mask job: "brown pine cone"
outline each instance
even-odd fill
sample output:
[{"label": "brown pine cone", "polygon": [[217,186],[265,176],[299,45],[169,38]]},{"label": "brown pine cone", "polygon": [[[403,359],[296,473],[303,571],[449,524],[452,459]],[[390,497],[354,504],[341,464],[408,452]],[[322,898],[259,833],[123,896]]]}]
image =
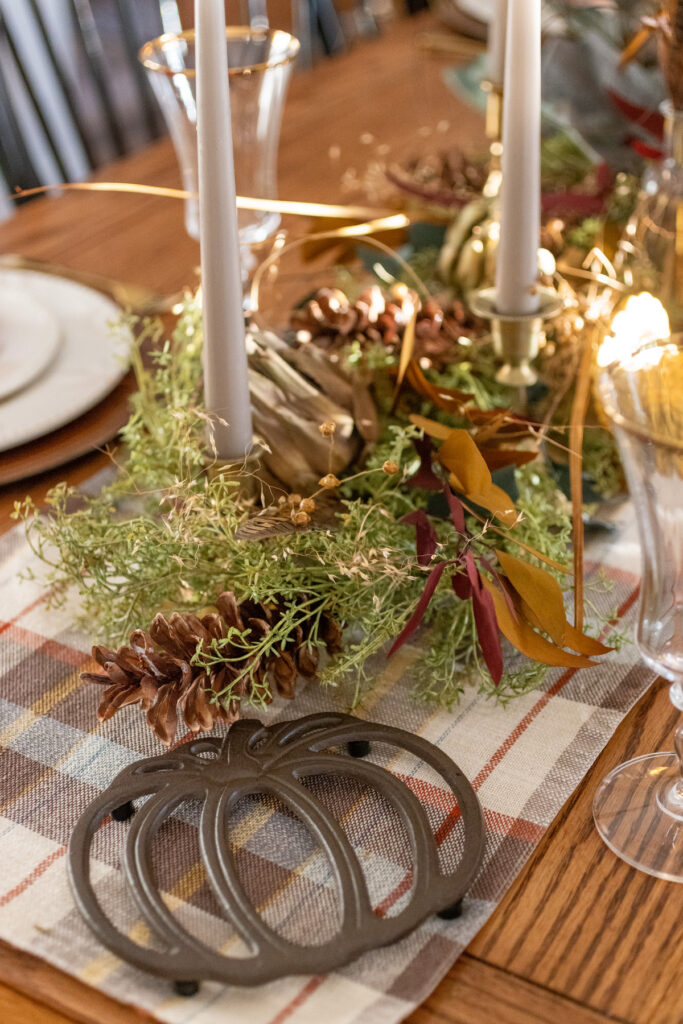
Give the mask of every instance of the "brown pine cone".
[{"label": "brown pine cone", "polygon": [[[353,304],[342,290],[335,288],[321,288],[301,307],[293,311],[290,322],[294,330],[307,330],[317,342],[326,348],[345,345],[350,338],[382,343],[388,347],[398,347],[404,330],[412,315],[414,307],[414,296],[407,287],[398,283],[385,293],[377,284],[363,292]],[[443,312],[435,300],[428,300],[420,310],[417,319],[417,335],[419,339],[435,337],[440,331],[444,318]]]},{"label": "brown pine cone", "polygon": [[[233,593],[225,592],[216,601],[217,612],[200,616],[190,613],[173,613],[169,619],[158,613],[148,631],[136,630],[131,634],[129,643],[114,651],[99,645],[92,647],[93,657],[102,668],[103,673],[82,673],[81,680],[107,685],[98,709],[98,719],[105,722],[124,706],[140,702],[147,716],[148,725],[164,744],[170,745],[175,738],[180,715],[191,732],[210,730],[217,719],[232,723],[239,715],[240,699],[251,695],[255,683],[290,699],[294,697],[297,676],[311,681],[317,675],[319,656],[318,648],[308,646],[310,631],[305,623],[292,630],[282,649],[245,660],[243,647],[231,644],[224,650],[225,660],[208,672],[191,662],[199,647],[208,653],[212,640],[225,640],[233,626],[254,642],[267,635],[284,615],[284,604],[268,604],[247,600],[238,603]],[[318,629],[329,654],[341,651],[341,626],[324,614]],[[226,705],[219,695],[232,683],[232,697]],[[251,673],[235,682],[248,663]]]},{"label": "brown pine cone", "polygon": [[290,319],[292,327],[297,330],[307,330],[313,335],[326,334],[339,335],[346,337],[354,331],[358,322],[359,316],[346,295],[341,289],[324,287],[317,290],[314,297],[303,306],[293,311]]},{"label": "brown pine cone", "polygon": [[[397,355],[401,348],[405,329],[413,313],[415,296],[405,285],[399,283],[384,291],[377,284],[363,292],[353,305],[341,289],[322,288],[304,305],[292,313],[291,324],[294,329],[307,331],[310,335],[310,342],[329,353],[337,353],[354,340],[362,345],[383,344],[392,355]],[[435,298],[429,298],[419,306],[415,329],[416,338],[414,358],[427,361],[428,367],[440,372],[463,357],[464,350],[458,342],[461,337],[475,337],[482,332],[484,322],[471,315],[460,300],[449,301],[444,308]]]}]

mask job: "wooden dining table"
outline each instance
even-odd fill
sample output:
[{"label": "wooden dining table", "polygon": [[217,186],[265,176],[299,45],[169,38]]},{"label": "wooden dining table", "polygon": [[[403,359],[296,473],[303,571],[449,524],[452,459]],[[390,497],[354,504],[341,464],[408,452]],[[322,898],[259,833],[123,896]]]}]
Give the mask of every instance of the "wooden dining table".
[{"label": "wooden dining table", "polygon": [[[591,805],[598,782],[619,762],[653,750],[669,748],[677,717],[661,679],[636,704],[551,826],[495,912],[427,1001],[409,1019],[415,1024],[683,1024],[683,886],[661,881],[630,868],[603,845],[592,823]],[[458,147],[475,150],[485,145],[482,114],[459,100],[444,82],[444,70],[473,56],[473,45],[441,33],[430,14],[397,22],[341,56],[294,75],[284,117],[279,162],[280,198],[337,203],[348,199],[347,183],[361,177],[372,162]],[[131,282],[146,291],[168,295],[197,282],[198,246],[185,234],[181,201],[145,196],[73,192],[25,203],[0,229],[0,251]],[[143,1019],[138,1012],[23,952],[3,943],[0,947],[0,1023],[5,1024],[132,1024]],[[101,468],[107,459],[100,449],[70,459],[91,433],[87,416],[52,444],[53,455],[68,460],[57,469],[0,488],[0,530],[10,529],[12,503],[29,492],[38,503],[48,487],[64,478],[76,485]],[[165,139],[98,172],[99,179],[163,185],[179,185],[179,173],[170,140]],[[290,221],[291,232],[311,230],[309,223]],[[27,474],[32,466],[30,446],[23,454]],[[106,404],[92,415],[108,415]]]}]

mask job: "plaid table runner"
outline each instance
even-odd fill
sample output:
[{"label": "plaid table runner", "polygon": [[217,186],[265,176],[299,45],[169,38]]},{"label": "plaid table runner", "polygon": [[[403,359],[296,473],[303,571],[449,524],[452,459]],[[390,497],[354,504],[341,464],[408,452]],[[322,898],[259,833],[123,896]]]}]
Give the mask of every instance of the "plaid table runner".
[{"label": "plaid table runner", "polygon": [[[411,695],[411,667],[420,656],[420,645],[405,647],[392,660],[378,659],[372,667],[377,682],[358,714],[413,731],[446,750],[473,783],[485,810],[487,856],[458,921],[430,920],[398,944],[363,956],[349,967],[324,977],[292,977],[251,990],[206,983],[192,1000],[174,996],[170,984],[129,967],[98,945],[75,909],[66,878],[65,853],[71,830],[80,813],[126,763],[160,751],[136,709],[127,709],[103,727],[92,728],[99,692],[78,680],[90,660],[88,638],[73,629],[75,607],[47,613],[40,583],[18,581],[18,573],[36,565],[18,530],[0,540],[0,741],[2,764],[0,807],[0,937],[163,1021],[198,1024],[396,1024],[426,998],[492,912],[559,810],[584,776],[628,710],[652,682],[653,674],[640,664],[633,644],[613,653],[592,670],[553,670],[542,688],[501,707],[470,689],[450,714]],[[235,855],[252,899],[268,922],[296,943],[328,938],[334,931],[335,897],[328,864],[301,826],[277,803],[255,799],[240,803],[230,824]],[[410,866],[401,829],[387,808],[372,807],[368,791],[322,784],[320,796],[340,807],[345,828],[362,860],[374,906],[382,914],[397,913],[410,897]],[[166,902],[189,930],[214,947],[239,956],[238,942],[220,918],[196,854],[197,809],[185,804],[163,828],[163,850],[155,848],[154,869]],[[638,546],[626,506],[616,536],[590,551],[588,598],[602,615],[614,610],[621,630],[632,625],[637,595],[637,577]],[[117,852],[127,825],[110,821],[97,832],[93,876],[99,896],[114,910],[118,926],[144,944],[143,928],[124,890]],[[445,862],[457,856],[460,837],[452,796],[421,762],[403,753],[390,765],[424,801]],[[340,707],[340,696],[310,684],[301,687],[295,703],[277,702],[265,717],[274,720]]]}]

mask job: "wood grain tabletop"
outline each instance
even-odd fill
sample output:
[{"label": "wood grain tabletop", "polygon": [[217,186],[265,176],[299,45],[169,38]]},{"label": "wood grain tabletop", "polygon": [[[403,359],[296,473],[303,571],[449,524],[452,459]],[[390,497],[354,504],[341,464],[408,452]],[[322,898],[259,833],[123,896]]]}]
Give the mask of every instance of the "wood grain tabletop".
[{"label": "wood grain tabletop", "polygon": [[[635,706],[544,838],[494,914],[429,999],[409,1019],[414,1024],[683,1024],[683,887],[642,875],[621,862],[603,845],[592,824],[591,803],[598,783],[614,765],[639,754],[670,747],[676,716],[661,680]],[[341,183],[362,174],[367,165],[388,154],[408,156],[458,145],[473,149],[484,145],[482,117],[459,102],[445,86],[442,71],[458,57],[419,45],[421,33],[435,30],[429,15],[399,23],[348,53],[294,76],[285,113],[280,152],[280,197],[334,203],[347,198]],[[158,292],[171,293],[195,282],[199,248],[184,232],[182,202],[164,199],[103,194],[67,193],[25,205],[0,228],[0,253],[14,253],[120,279]],[[20,951],[0,943],[0,1024],[135,1024],[149,1018]],[[175,186],[180,180],[170,143],[165,140],[100,172],[98,178]],[[29,492],[39,502],[48,487],[62,478],[78,484],[104,465],[106,457],[98,449],[59,469],[0,489],[0,531],[9,528],[12,503]],[[301,234],[310,225],[290,220],[286,226]]]}]

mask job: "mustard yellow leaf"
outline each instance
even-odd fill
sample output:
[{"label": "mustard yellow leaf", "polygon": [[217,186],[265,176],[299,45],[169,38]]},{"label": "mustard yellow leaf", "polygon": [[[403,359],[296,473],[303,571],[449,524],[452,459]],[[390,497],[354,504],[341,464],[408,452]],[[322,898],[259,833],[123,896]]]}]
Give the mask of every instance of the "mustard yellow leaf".
[{"label": "mustard yellow leaf", "polygon": [[485,508],[508,525],[513,525],[517,518],[517,513],[510,497],[500,488],[492,482],[491,474],[485,460],[471,436],[466,430],[453,429],[438,451],[438,459],[451,472],[453,485],[475,503]]},{"label": "mustard yellow leaf", "polygon": [[595,664],[588,657],[564,651],[559,647],[536,632],[522,616],[514,617],[501,591],[489,580],[482,576],[482,584],[491,595],[499,628],[503,634],[515,648],[533,660],[553,666],[573,668],[589,667]]},{"label": "mustard yellow leaf", "polygon": [[453,429],[438,422],[428,418],[413,413],[410,417],[410,422],[424,431],[427,435],[444,441],[449,436]]},{"label": "mustard yellow leaf", "polygon": [[565,646],[565,634],[568,623],[566,617],[562,590],[558,582],[546,571],[501,550],[496,549],[496,554],[503,572],[517,592],[530,608],[540,627],[560,646]]},{"label": "mustard yellow leaf", "polygon": [[462,482],[467,493],[484,493],[492,482],[490,472],[483,457],[469,433],[462,429],[452,429],[438,451],[438,458],[445,467],[456,475]]},{"label": "mustard yellow leaf", "polygon": [[595,638],[589,637],[569,623],[566,616],[562,591],[558,582],[544,570],[505,552],[496,550],[499,562],[506,576],[521,598],[521,609],[524,616],[531,624],[547,633],[555,643],[562,647],[568,647],[575,651],[588,656],[603,655],[611,650]]},{"label": "mustard yellow leaf", "polygon": [[[565,626],[563,647],[591,657],[603,655],[614,649],[607,646],[595,638],[586,635],[572,625],[567,622]],[[527,603],[522,599],[520,599],[521,610],[524,617],[535,627],[545,631],[544,626]]]}]

